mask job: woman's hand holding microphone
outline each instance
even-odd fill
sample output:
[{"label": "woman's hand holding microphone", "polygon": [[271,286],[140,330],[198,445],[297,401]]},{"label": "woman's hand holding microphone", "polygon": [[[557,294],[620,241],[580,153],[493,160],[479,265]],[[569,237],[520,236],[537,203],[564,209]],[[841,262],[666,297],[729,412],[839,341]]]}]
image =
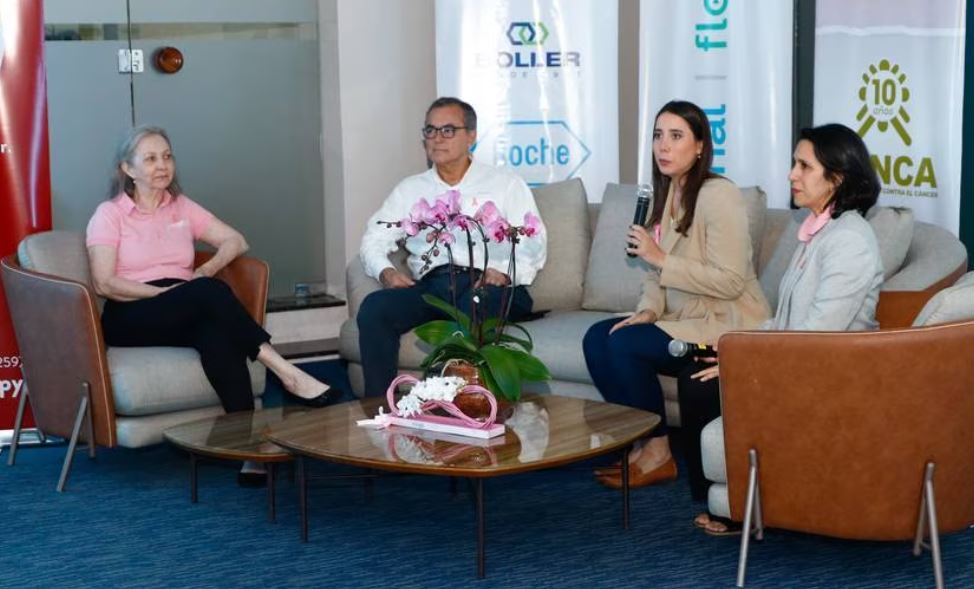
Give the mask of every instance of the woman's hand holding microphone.
[{"label": "woman's hand holding microphone", "polygon": [[627,234],[628,242],[627,253],[636,255],[657,268],[661,268],[666,257],[666,253],[660,248],[653,237],[645,227],[638,225],[631,225]]}]

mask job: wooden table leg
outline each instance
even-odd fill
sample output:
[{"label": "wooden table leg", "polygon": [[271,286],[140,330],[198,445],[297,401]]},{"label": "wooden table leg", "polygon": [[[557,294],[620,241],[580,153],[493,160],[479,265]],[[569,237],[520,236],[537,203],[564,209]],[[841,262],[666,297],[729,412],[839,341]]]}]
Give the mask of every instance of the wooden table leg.
[{"label": "wooden table leg", "polygon": [[277,463],[273,462],[269,462],[267,465],[267,487],[268,509],[268,520],[273,523],[276,521],[276,477]]},{"label": "wooden table leg", "polygon": [[627,446],[622,455],[621,463],[622,473],[623,516],[623,526],[625,530],[630,530],[630,488],[629,483],[630,473],[629,456],[630,450]]},{"label": "wooden table leg", "polygon": [[477,579],[485,579],[485,521],[484,498],[484,485],[483,478],[477,478],[474,483],[475,491],[476,512],[477,524]]},{"label": "wooden table leg", "polygon": [[308,540],[308,516],[307,493],[307,481],[305,459],[302,455],[296,458],[297,464],[297,472],[299,495],[300,516],[301,522],[300,528],[301,541],[306,543]]}]

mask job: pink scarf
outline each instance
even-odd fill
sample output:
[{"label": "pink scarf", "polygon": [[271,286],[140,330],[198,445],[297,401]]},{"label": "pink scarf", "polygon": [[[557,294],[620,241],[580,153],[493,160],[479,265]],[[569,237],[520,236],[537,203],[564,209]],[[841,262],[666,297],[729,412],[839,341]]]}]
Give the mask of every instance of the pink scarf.
[{"label": "pink scarf", "polygon": [[807,243],[820,231],[825,227],[832,218],[834,206],[830,206],[820,214],[811,214],[806,217],[799,229],[798,234],[799,242]]}]

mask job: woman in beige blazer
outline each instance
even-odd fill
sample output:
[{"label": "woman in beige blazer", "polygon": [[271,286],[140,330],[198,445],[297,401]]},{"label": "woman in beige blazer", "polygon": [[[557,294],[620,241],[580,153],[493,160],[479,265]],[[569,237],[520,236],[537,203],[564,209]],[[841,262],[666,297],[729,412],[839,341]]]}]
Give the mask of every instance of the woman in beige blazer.
[{"label": "woman in beige blazer", "polygon": [[[631,226],[628,252],[639,256],[652,266],[644,282],[643,293],[635,313],[627,318],[606,320],[591,326],[582,343],[592,380],[607,401],[644,409],[660,415],[664,420],[647,441],[628,456],[633,467],[629,486],[642,486],[676,478],[676,466],[670,452],[662,393],[657,374],[677,375],[692,359],[671,357],[667,348],[673,338],[695,343],[713,343],[726,330],[756,328],[771,314],[753,268],[747,217],[741,194],[732,182],[712,173],[713,149],[709,122],[700,107],[685,101],[670,101],[656,115],[653,133],[653,210],[647,227]],[[621,470],[617,467],[597,470],[598,480],[609,487],[621,487]]]}]

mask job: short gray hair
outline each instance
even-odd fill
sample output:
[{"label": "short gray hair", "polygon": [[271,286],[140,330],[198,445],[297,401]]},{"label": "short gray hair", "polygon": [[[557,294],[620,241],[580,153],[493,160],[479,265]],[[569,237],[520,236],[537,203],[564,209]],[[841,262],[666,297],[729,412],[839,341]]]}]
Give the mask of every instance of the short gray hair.
[{"label": "short gray hair", "polygon": [[[142,125],[130,129],[121,140],[116,150],[113,161],[113,170],[108,197],[112,198],[123,191],[132,198],[135,189],[134,182],[122,168],[123,163],[134,165],[133,158],[138,144],[148,136],[160,136],[172,148],[172,144],[166,131],[161,127],[149,125]],[[174,173],[171,183],[167,188],[174,197],[178,196],[182,190]]]},{"label": "short gray hair", "polygon": [[426,111],[426,118],[428,119],[430,112],[438,108],[442,108],[452,106],[456,106],[460,108],[463,114],[464,125],[468,131],[477,131],[477,114],[473,107],[468,103],[455,97],[440,97],[433,102]]}]

